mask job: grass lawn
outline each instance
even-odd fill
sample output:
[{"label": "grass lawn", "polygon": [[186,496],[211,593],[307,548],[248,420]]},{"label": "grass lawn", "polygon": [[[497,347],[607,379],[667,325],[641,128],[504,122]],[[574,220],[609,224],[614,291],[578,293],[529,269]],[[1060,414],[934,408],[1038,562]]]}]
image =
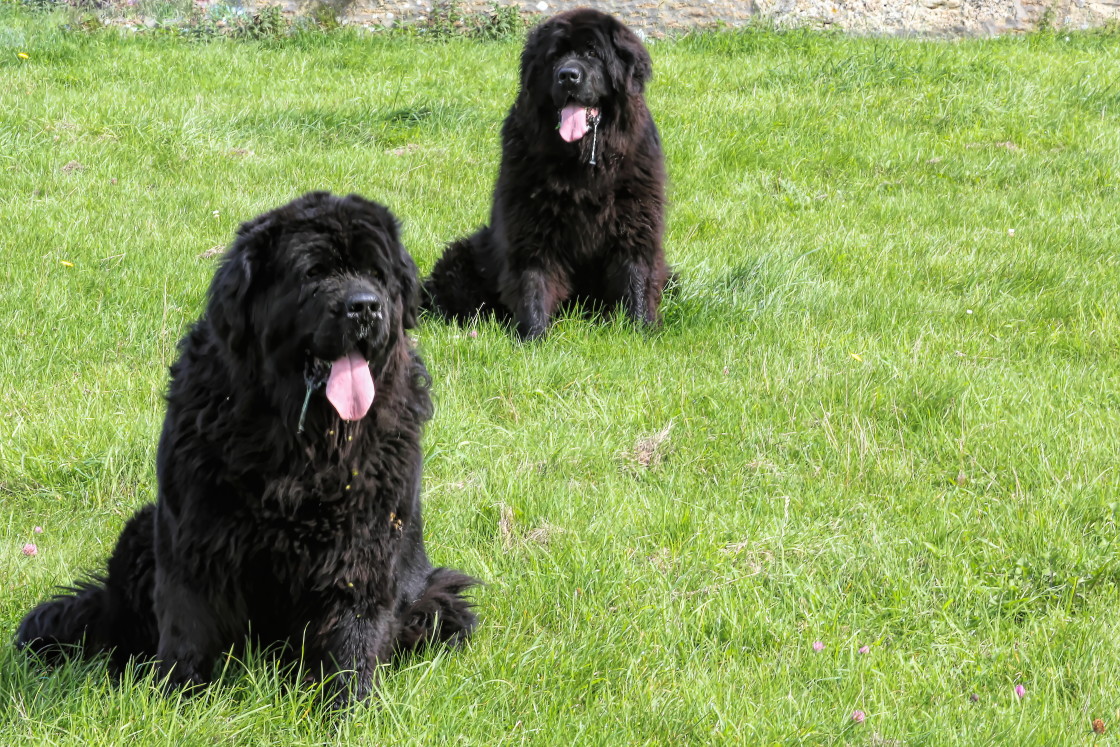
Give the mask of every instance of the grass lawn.
[{"label": "grass lawn", "polygon": [[[477,600],[483,624],[468,649],[417,658],[386,676],[379,701],[341,720],[318,713],[312,692],[292,686],[265,661],[234,662],[206,694],[185,704],[160,696],[143,669],[115,685],[99,662],[43,673],[0,645],[0,744],[185,745],[472,743],[608,744],[639,743],[1067,744],[1093,742],[1092,719],[1120,735],[1120,84],[1120,35],[1080,34],[947,42],[755,31],[654,43],[650,105],[664,137],[671,183],[666,246],[683,286],[664,306],[664,328],[650,335],[621,322],[562,318],[545,341],[525,346],[492,322],[468,330],[426,319],[417,335],[432,374],[437,413],[425,436],[427,537],[432,558],[485,579]],[[229,241],[238,223],[311,189],[358,192],[386,203],[403,219],[406,244],[426,271],[447,242],[485,221],[499,154],[498,128],[515,90],[519,42],[431,42],[339,32],[264,43],[65,33],[55,22],[0,9],[0,639],[40,599],[104,560],[125,517],[155,494],[153,462],[167,372],[180,333],[199,312],[216,260],[200,255]]]}]

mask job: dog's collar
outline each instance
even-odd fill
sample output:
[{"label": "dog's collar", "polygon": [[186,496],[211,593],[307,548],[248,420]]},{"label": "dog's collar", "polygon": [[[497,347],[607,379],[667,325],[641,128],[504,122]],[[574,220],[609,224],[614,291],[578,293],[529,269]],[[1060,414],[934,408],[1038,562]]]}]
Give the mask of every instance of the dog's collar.
[{"label": "dog's collar", "polygon": [[306,392],[298,421],[297,434],[302,434],[304,429],[304,422],[311,395],[313,391],[324,385],[328,377],[329,363],[308,354],[307,362],[305,364],[304,376],[306,387]]}]

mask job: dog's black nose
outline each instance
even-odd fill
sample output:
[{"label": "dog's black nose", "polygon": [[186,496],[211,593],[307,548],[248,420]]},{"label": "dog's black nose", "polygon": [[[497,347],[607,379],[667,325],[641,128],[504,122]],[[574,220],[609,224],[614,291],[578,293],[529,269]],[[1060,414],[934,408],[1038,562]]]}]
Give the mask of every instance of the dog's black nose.
[{"label": "dog's black nose", "polygon": [[382,306],[381,300],[378,295],[370,291],[362,291],[351,294],[346,300],[346,310],[348,315],[367,318],[380,313]]},{"label": "dog's black nose", "polygon": [[580,85],[582,78],[582,71],[578,67],[569,65],[561,68],[557,73],[558,82],[563,85],[570,86]]}]

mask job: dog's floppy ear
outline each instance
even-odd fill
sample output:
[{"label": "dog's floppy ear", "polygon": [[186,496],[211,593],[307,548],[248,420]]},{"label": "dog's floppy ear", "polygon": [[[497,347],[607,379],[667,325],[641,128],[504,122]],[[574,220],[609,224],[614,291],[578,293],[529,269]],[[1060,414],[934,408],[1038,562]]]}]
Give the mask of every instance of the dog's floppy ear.
[{"label": "dog's floppy ear", "polygon": [[243,351],[249,331],[249,317],[248,300],[254,280],[254,264],[257,258],[275,238],[276,225],[271,213],[241,224],[237,237],[227,252],[211,283],[206,317],[216,333],[231,350]]},{"label": "dog's floppy ear", "polygon": [[400,279],[402,298],[402,324],[405,329],[415,328],[418,324],[419,303],[420,297],[419,293],[420,289],[417,266],[409,253],[402,244],[398,244],[401,257],[400,262]]},{"label": "dog's floppy ear", "polygon": [[520,59],[520,78],[522,92],[527,93],[533,90],[532,80],[539,74],[540,67],[544,62],[543,46],[548,44],[548,39],[556,30],[556,20],[546,20],[538,25],[529,32]]},{"label": "dog's floppy ear", "polygon": [[625,79],[628,92],[632,94],[641,94],[644,89],[645,83],[652,78],[652,61],[647,49],[637,35],[628,28],[616,20],[616,26],[612,33],[612,43],[618,56],[625,68]]}]

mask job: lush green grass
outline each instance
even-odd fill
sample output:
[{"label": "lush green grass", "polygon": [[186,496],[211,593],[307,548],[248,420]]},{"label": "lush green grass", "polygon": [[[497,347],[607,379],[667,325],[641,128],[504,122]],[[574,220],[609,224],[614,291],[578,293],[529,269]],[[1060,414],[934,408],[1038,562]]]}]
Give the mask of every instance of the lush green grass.
[{"label": "lush green grass", "polygon": [[[417,334],[434,379],[437,414],[427,433],[426,518],[432,557],[487,580],[477,599],[484,624],[467,650],[418,659],[386,676],[379,704],[340,720],[325,717],[265,661],[233,666],[204,697],[186,704],[160,697],[142,673],[115,687],[99,663],[40,673],[6,648],[0,654],[0,744],[366,744],[466,742],[604,743],[787,742],[1055,744],[1092,741],[1091,718],[1120,731],[1120,531],[1117,527],[1120,438],[1120,271],[1117,170],[1120,159],[1120,37],[1082,35],[957,42],[854,39],[805,33],[746,33],[656,43],[650,103],[663,132],[672,184],[666,249],[684,280],[654,335],[620,323],[562,319],[545,342],[524,346],[490,323],[469,331],[427,320]],[[28,607],[104,558],[127,514],[154,495],[153,458],[167,368],[183,326],[198,313],[214,261],[198,255],[229,240],[239,222],[313,188],[360,192],[392,206],[422,270],[431,267],[443,243],[484,221],[498,156],[497,129],[514,90],[518,44],[428,43],[340,34],[266,43],[188,42],[68,34],[11,12],[0,16],[0,633],[8,637]]]}]

